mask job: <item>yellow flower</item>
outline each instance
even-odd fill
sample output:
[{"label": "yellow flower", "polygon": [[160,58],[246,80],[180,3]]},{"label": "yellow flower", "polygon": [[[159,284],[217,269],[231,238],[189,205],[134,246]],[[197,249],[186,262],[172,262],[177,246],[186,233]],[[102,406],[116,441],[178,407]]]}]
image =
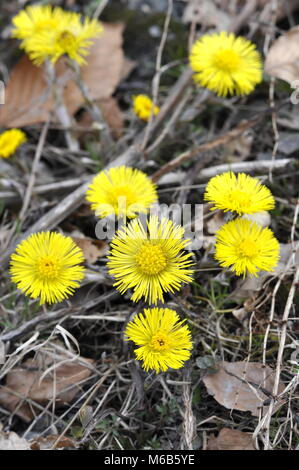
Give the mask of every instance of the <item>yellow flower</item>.
[{"label": "yellow flower", "polygon": [[272,271],[278,262],[279,256],[279,243],[269,228],[263,228],[257,224],[245,219],[238,218],[223,225],[216,233],[216,248],[215,257],[220,263],[221,267],[230,267],[236,274],[245,276],[247,273],[254,276],[261,270],[268,271]]},{"label": "yellow flower", "polygon": [[125,217],[133,218],[140,213],[146,213],[152,204],[157,201],[157,196],[156,187],[147,176],[147,175],[140,171],[129,167],[121,166],[99,173],[93,180],[87,191],[86,195],[87,201],[91,202],[91,208],[95,211],[96,215],[102,218],[115,213],[119,217]]},{"label": "yellow flower", "polygon": [[59,302],[73,294],[74,289],[79,287],[79,283],[84,277],[84,267],[80,265],[84,260],[83,252],[73,241],[71,238],[54,232],[41,232],[32,235],[17,246],[16,251],[11,257],[10,269],[12,280],[22,292],[33,299],[40,298],[40,304]]},{"label": "yellow flower", "polygon": [[244,173],[235,174],[231,172],[227,172],[212,178],[207,185],[204,200],[214,203],[213,209],[217,208],[222,210],[235,212],[239,214],[250,214],[262,211],[267,211],[273,209],[275,205],[274,197],[268,188],[260,183],[258,179],[250,176]]},{"label": "yellow flower", "polygon": [[187,325],[184,325],[184,321],[180,321],[178,314],[173,310],[166,308],[153,308],[151,309],[145,309],[143,313],[137,314],[132,322],[128,323],[125,333],[126,340],[132,340],[136,345],[141,346],[134,351],[137,359],[143,361],[142,367],[147,371],[154,370],[158,373],[161,371],[165,371],[169,368],[176,369],[183,367],[185,361],[189,359],[191,354],[192,344],[190,331]]},{"label": "yellow flower", "polygon": [[22,131],[18,129],[11,129],[7,131],[6,131],[0,135],[0,158],[7,158],[14,154],[19,147],[24,143],[27,141],[26,134]]},{"label": "yellow flower", "polygon": [[150,117],[151,113],[152,108],[153,110],[153,115],[157,115],[159,112],[159,107],[153,104],[153,102],[148,96],[143,94],[140,94],[133,97],[133,110],[137,116],[139,118],[143,120],[148,121]]},{"label": "yellow flower", "polygon": [[61,56],[66,55],[80,65],[85,63],[84,57],[88,55],[88,49],[92,44],[92,39],[99,35],[103,29],[102,25],[98,21],[94,19],[85,18],[81,21],[81,15],[76,13],[65,11],[58,7],[50,7],[32,6],[25,10],[21,11],[13,21],[16,27],[13,33],[14,37],[22,39],[21,47],[25,49],[31,60],[37,65],[41,65],[45,60],[49,60],[54,64]]},{"label": "yellow flower", "polygon": [[202,86],[207,88],[215,92],[220,96],[234,95],[246,95],[252,92],[257,84],[262,81],[262,59],[254,44],[242,37],[236,37],[233,33],[221,32],[222,33],[206,34],[196,41],[192,47],[190,55],[190,65],[195,73],[194,80]]},{"label": "yellow flower", "polygon": [[129,289],[133,289],[132,301],[137,301],[143,297],[147,301],[152,304],[156,304],[158,300],[163,301],[163,292],[173,292],[180,289],[182,283],[188,283],[192,281],[193,270],[189,267],[193,264],[190,259],[191,253],[185,254],[183,250],[190,241],[183,240],[184,230],[181,226],[176,226],[170,220],[163,218],[160,222],[157,216],[150,216],[146,231],[139,219],[133,220],[128,226],[120,230],[112,241],[108,265],[110,274],[115,277],[116,281],[115,285],[122,294]]},{"label": "yellow flower", "polygon": [[63,10],[58,7],[53,8],[49,5],[35,5],[33,6],[29,6],[25,9],[20,11],[12,20],[14,27],[12,31],[12,37],[14,37],[23,40],[20,47],[25,47],[25,40],[34,36],[43,31],[57,29],[59,26],[59,22],[63,14]]}]

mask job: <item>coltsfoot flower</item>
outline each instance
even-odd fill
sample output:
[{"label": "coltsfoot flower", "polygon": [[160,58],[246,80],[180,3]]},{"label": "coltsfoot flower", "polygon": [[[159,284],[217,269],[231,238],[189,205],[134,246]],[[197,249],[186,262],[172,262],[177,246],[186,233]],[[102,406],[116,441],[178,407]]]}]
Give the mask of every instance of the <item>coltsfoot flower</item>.
[{"label": "coltsfoot flower", "polygon": [[88,54],[94,38],[98,36],[103,30],[103,26],[96,20],[85,17],[83,20],[80,14],[63,10],[59,7],[43,6],[31,6],[20,12],[13,20],[15,28],[12,33],[13,36],[22,40],[21,46],[36,65],[40,65],[48,59],[54,64],[61,56],[66,55],[71,59],[81,65],[85,63],[85,58]]},{"label": "coltsfoot flower", "polygon": [[132,340],[138,347],[134,352],[137,360],[143,361],[142,366],[145,371],[154,370],[158,373],[162,371],[166,371],[170,368],[174,369],[178,369],[184,366],[184,362],[190,358],[192,346],[191,334],[189,328],[185,323],[185,321],[181,321],[177,313],[173,310],[166,308],[154,308],[150,309],[145,309],[143,313],[137,314],[132,321],[128,323],[125,332],[126,340]]},{"label": "coltsfoot flower", "polygon": [[150,117],[152,109],[153,109],[153,115],[157,115],[159,112],[159,107],[153,104],[153,102],[148,96],[143,94],[140,94],[133,97],[133,110],[137,117],[141,119],[141,120],[148,121]]},{"label": "coltsfoot flower", "polygon": [[81,264],[84,260],[84,256],[82,251],[74,242],[71,237],[66,236],[53,232],[40,232],[31,235],[17,246],[16,251],[11,257],[10,270],[12,280],[24,294],[34,299],[40,298],[40,304],[49,303],[60,302],[73,294],[75,288],[79,287],[79,283],[84,277],[84,268]]},{"label": "coltsfoot flower", "polygon": [[221,96],[234,95],[247,95],[253,91],[256,85],[262,81],[262,59],[254,44],[242,37],[236,37],[233,33],[221,32],[222,33],[207,34],[198,39],[192,47],[190,55],[190,66],[195,73],[194,80],[202,86],[207,88]]},{"label": "coltsfoot flower", "polygon": [[25,40],[34,37],[35,35],[48,29],[51,30],[59,28],[59,22],[63,14],[63,10],[59,7],[54,8],[49,5],[32,5],[22,10],[11,20],[14,26],[11,35],[16,38],[22,40],[21,47],[25,48]]},{"label": "coltsfoot flower", "polygon": [[119,217],[126,217],[133,218],[142,213],[147,213],[149,208],[157,201],[157,197],[156,186],[145,173],[139,170],[124,166],[120,166],[106,171],[100,172],[93,180],[86,193],[86,200],[91,203],[91,207],[100,218],[115,214]]},{"label": "coltsfoot flower", "polygon": [[163,292],[175,292],[180,289],[182,284],[191,282],[193,271],[191,267],[193,263],[191,259],[192,253],[187,253],[183,251],[190,241],[183,239],[184,229],[180,226],[174,225],[170,220],[163,218],[160,222],[157,216],[152,216],[148,220],[146,230],[139,219],[135,219],[126,227],[120,230],[112,241],[108,264],[109,272],[116,280],[115,286],[122,294],[129,289],[133,289],[133,294],[131,298],[135,302],[142,298],[151,304],[156,304],[158,300],[163,301]]},{"label": "coltsfoot flower", "polygon": [[220,209],[224,211],[230,211],[235,212],[240,215],[245,214],[252,214],[257,212],[266,211],[273,209],[275,205],[275,200],[270,190],[265,186],[261,184],[259,180],[244,173],[235,174],[231,172],[227,172],[212,178],[207,185],[204,197],[205,200],[214,204],[213,209]]},{"label": "coltsfoot flower", "polygon": [[237,275],[245,277],[247,274],[257,276],[260,270],[271,272],[278,263],[280,246],[272,231],[268,228],[263,228],[257,224],[248,220],[239,218],[223,225],[216,233],[216,246],[215,257],[219,262],[222,267],[230,267]]},{"label": "coltsfoot flower", "polygon": [[26,134],[22,131],[18,129],[11,129],[4,132],[0,135],[0,158],[8,158],[13,155],[20,146],[27,141]]}]

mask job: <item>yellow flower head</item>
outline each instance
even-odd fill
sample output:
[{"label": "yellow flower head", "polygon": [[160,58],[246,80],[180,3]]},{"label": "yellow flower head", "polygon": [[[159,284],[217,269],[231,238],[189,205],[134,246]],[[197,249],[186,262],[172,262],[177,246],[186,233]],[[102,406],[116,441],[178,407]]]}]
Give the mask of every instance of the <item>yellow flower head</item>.
[{"label": "yellow flower head", "polygon": [[182,283],[188,283],[192,281],[193,270],[189,267],[193,264],[190,259],[191,253],[184,253],[184,249],[189,242],[188,240],[183,240],[184,231],[182,227],[174,225],[170,220],[163,218],[160,222],[157,216],[150,216],[146,230],[139,219],[135,219],[126,227],[120,230],[112,241],[108,265],[110,274],[115,277],[116,281],[115,285],[122,294],[129,289],[133,289],[132,301],[137,301],[143,297],[149,304],[156,304],[158,300],[163,301],[163,292],[173,292],[180,289]]},{"label": "yellow flower head", "polygon": [[257,84],[262,81],[262,59],[254,44],[242,37],[236,37],[233,33],[221,32],[222,33],[207,34],[203,36],[195,42],[191,50],[190,57],[190,65],[195,73],[194,80],[202,86],[212,90],[220,96],[235,95],[246,95],[252,92]]},{"label": "yellow flower head", "polygon": [[220,263],[221,267],[230,267],[238,275],[243,275],[244,278],[247,273],[256,277],[259,270],[272,271],[278,262],[279,256],[279,243],[269,228],[263,228],[257,224],[245,219],[238,218],[223,225],[216,233],[216,248],[215,257]]},{"label": "yellow flower head", "polygon": [[10,271],[13,281],[22,292],[33,299],[40,298],[40,304],[59,302],[73,294],[74,289],[79,287],[79,283],[84,277],[84,267],[80,265],[84,260],[83,252],[73,241],[71,238],[54,232],[41,232],[32,235],[17,246],[16,251],[11,257]]},{"label": "yellow flower head", "polygon": [[140,94],[133,97],[133,110],[137,117],[145,121],[148,121],[150,117],[152,109],[153,109],[153,115],[157,115],[159,112],[159,107],[153,104],[153,102],[148,96],[143,94]]},{"label": "yellow flower head", "polygon": [[140,213],[146,213],[152,204],[157,201],[157,196],[156,187],[147,176],[147,175],[140,171],[129,167],[121,166],[100,173],[94,178],[86,193],[86,198],[91,204],[91,208],[95,211],[96,215],[102,218],[115,213],[118,217],[125,217],[133,218]]},{"label": "yellow flower head", "polygon": [[168,368],[177,369],[183,367],[185,361],[190,358],[192,346],[191,334],[189,329],[179,317],[175,311],[167,308],[153,308],[151,309],[145,309],[143,313],[136,315],[133,321],[128,324],[125,332],[126,340],[132,340],[136,345],[141,346],[134,351],[137,359],[143,361],[142,367],[147,371],[154,370],[158,373],[161,371],[167,371]]},{"label": "yellow flower head", "polygon": [[27,141],[26,134],[22,131],[18,129],[11,129],[7,131],[6,131],[0,135],[0,158],[7,158],[14,154],[19,147],[24,143]]},{"label": "yellow flower head", "polygon": [[66,55],[80,65],[85,63],[84,57],[88,55],[88,49],[92,44],[92,39],[99,35],[103,29],[102,25],[98,21],[94,19],[85,18],[81,21],[81,15],[76,13],[65,11],[58,7],[43,6],[32,6],[22,11],[15,17],[13,21],[16,28],[13,32],[14,37],[22,39],[21,47],[25,49],[31,60],[37,65],[41,65],[45,60],[49,60],[54,64],[61,56]]},{"label": "yellow flower head", "polygon": [[258,179],[250,176],[244,173],[235,174],[231,172],[227,172],[212,178],[207,185],[204,197],[205,200],[214,204],[213,209],[220,209],[224,211],[230,211],[238,213],[239,215],[246,214],[250,214],[262,211],[267,211],[273,209],[275,205],[274,197],[268,188],[260,183]]},{"label": "yellow flower head", "polygon": [[59,26],[59,22],[63,14],[63,10],[58,7],[53,8],[49,5],[35,5],[33,6],[29,6],[25,9],[20,11],[12,20],[14,27],[12,31],[12,37],[14,37],[23,40],[21,47],[25,47],[25,40],[30,38],[43,31],[57,29]]}]

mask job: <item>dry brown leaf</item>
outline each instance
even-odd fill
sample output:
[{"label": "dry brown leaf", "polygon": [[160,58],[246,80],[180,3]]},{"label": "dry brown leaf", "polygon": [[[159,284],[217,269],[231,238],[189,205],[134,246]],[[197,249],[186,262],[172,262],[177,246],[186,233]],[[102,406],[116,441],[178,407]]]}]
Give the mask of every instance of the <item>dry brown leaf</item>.
[{"label": "dry brown leaf", "polygon": [[19,437],[16,433],[11,431],[9,432],[3,432],[1,422],[0,425],[0,450],[30,450],[30,444],[26,439]]},{"label": "dry brown leaf", "polygon": [[299,74],[299,50],[298,46],[299,40],[299,26],[296,26],[288,31],[286,34],[282,35],[274,42],[267,55],[265,63],[265,71],[272,76],[284,80],[292,85],[295,80],[298,80]]},{"label": "dry brown leaf", "polygon": [[[6,90],[6,104],[0,108],[0,125],[7,127],[20,127],[41,122],[47,120],[49,113],[55,107],[50,93],[43,67],[36,67],[24,56],[17,64],[11,74]],[[119,82],[123,79],[124,68],[127,72],[131,70],[124,56],[122,48],[122,40],[123,24],[118,23],[114,24],[104,24],[104,33],[96,39],[90,49],[90,53],[88,57],[88,63],[81,68],[82,77],[89,89],[91,98],[95,100],[104,100],[111,96]],[[81,93],[72,78],[72,74],[62,59],[56,66],[59,81],[64,87],[64,100],[70,115],[74,114],[84,103]]]},{"label": "dry brown leaf", "polygon": [[269,226],[271,222],[271,216],[269,212],[267,211],[262,211],[251,214],[246,214],[241,217],[244,218],[253,222],[255,222],[264,228]]},{"label": "dry brown leaf", "polygon": [[241,323],[243,322],[248,315],[248,311],[243,307],[240,308],[232,310],[232,313],[235,318]]},{"label": "dry brown leaf", "polygon": [[[186,22],[190,22],[194,21],[207,26],[215,26],[220,30],[227,30],[230,25],[234,23],[235,17],[242,14],[247,5],[248,0],[238,0],[234,1],[228,0],[183,0],[188,3],[185,9],[183,19]],[[277,20],[280,20],[287,16],[294,10],[298,9],[298,0],[290,0],[286,1],[278,2],[276,14],[277,14]],[[258,18],[261,14],[261,10],[263,10],[262,20],[269,23],[272,13],[272,3],[268,0],[257,0],[256,7]]]},{"label": "dry brown leaf", "polygon": [[238,137],[228,142],[223,148],[223,161],[230,163],[243,161],[250,155],[254,136],[252,129],[248,129],[242,134]]},{"label": "dry brown leaf", "polygon": [[74,241],[82,250],[84,254],[85,260],[90,264],[94,264],[98,258],[107,255],[109,251],[109,246],[105,241],[88,238],[84,238],[72,237]]},{"label": "dry brown leaf", "polygon": [[[274,384],[275,370],[256,362],[247,362],[243,361],[231,363],[224,361],[219,366],[218,373],[206,375],[203,379],[209,393],[223,406],[229,409],[236,409],[242,411],[250,411],[253,416],[259,416],[259,411],[262,407],[264,411],[268,408],[262,404],[270,397],[261,390],[263,389],[271,394]],[[283,392],[285,386],[280,382],[279,389],[279,393]],[[280,402],[275,405],[274,412],[284,403]]]},{"label": "dry brown leaf", "polygon": [[207,446],[207,450],[256,450],[253,444],[252,435],[238,430],[234,430],[229,428],[223,428],[219,433],[217,437],[212,434],[209,438]]},{"label": "dry brown leaf", "polygon": [[207,221],[206,226],[207,230],[209,234],[215,234],[225,222],[225,216],[224,212],[220,211],[218,211],[213,214],[213,216]]},{"label": "dry brown leaf", "polygon": [[60,439],[59,440],[60,435],[47,435],[49,436],[45,437],[40,436],[30,443],[30,449],[33,450],[48,450],[53,448],[54,443],[58,440],[59,441],[55,444],[54,449],[72,448],[76,448],[79,446],[78,445],[74,439],[64,436]]},{"label": "dry brown leaf", "polygon": [[[298,9],[298,0],[288,0],[286,1],[278,2],[277,5],[277,13],[276,11],[277,19],[278,21],[288,16],[294,11]],[[272,13],[272,3],[267,0],[258,0],[258,5],[261,7],[267,7],[270,16]]]},{"label": "dry brown leaf", "polygon": [[[28,422],[32,420],[34,416],[31,406],[25,400],[30,400],[44,406],[51,400],[55,400],[56,407],[63,406],[67,403],[71,402],[81,389],[78,383],[88,378],[91,374],[94,361],[89,359],[81,358],[72,359],[67,353],[54,354],[50,355],[43,351],[38,351],[35,357],[26,360],[23,364],[12,369],[6,376],[6,384],[0,387],[0,405],[12,411],[25,421]],[[58,365],[56,367],[43,376],[44,372],[54,365]]]},{"label": "dry brown leaf", "polygon": [[[124,117],[122,112],[119,107],[116,98],[110,97],[102,100],[96,100],[96,104],[98,105],[102,112],[105,121],[108,125],[111,131],[112,136],[116,139],[118,139],[122,136],[124,125]],[[90,112],[86,111],[80,116],[78,123],[81,127],[85,127],[89,133],[90,131],[94,132],[93,128],[92,130],[93,119]],[[80,131],[80,138],[84,137]]]},{"label": "dry brown leaf", "polygon": [[224,11],[217,6],[213,0],[184,0],[188,2],[183,15],[183,22],[194,22],[202,24],[206,26],[216,26],[220,30],[227,30],[231,22],[231,18],[229,14]]}]

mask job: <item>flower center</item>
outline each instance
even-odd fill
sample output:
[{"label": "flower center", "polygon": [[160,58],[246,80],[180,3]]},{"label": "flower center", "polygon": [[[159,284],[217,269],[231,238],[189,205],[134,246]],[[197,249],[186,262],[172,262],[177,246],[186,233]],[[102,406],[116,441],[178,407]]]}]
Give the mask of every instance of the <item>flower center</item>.
[{"label": "flower center", "polygon": [[248,239],[244,239],[240,244],[238,248],[241,255],[248,258],[252,258],[256,256],[258,254],[259,250],[257,245],[256,242],[253,241]]},{"label": "flower center", "polygon": [[230,199],[233,204],[241,209],[246,209],[251,203],[251,199],[248,193],[242,191],[238,189],[237,190],[233,190],[230,195]]},{"label": "flower center", "polygon": [[217,68],[223,70],[221,71],[226,72],[231,73],[236,71],[238,67],[240,62],[240,58],[238,54],[233,50],[228,49],[226,50],[222,50],[215,54],[214,60],[214,64]]},{"label": "flower center", "polygon": [[45,256],[39,260],[37,265],[38,273],[42,278],[47,279],[51,279],[56,278],[59,272],[59,263],[57,259],[49,256]]},{"label": "flower center", "polygon": [[120,215],[122,212],[126,212],[129,207],[136,203],[136,198],[133,192],[128,186],[124,185],[125,186],[121,186],[113,188],[113,192],[110,195],[110,203],[116,211],[117,210]]},{"label": "flower center", "polygon": [[161,272],[165,268],[167,263],[166,258],[160,246],[149,243],[143,246],[138,253],[136,257],[137,264],[138,264],[142,272],[151,275],[155,275]]},{"label": "flower center", "polygon": [[169,348],[169,340],[166,334],[162,332],[157,332],[152,338],[150,344],[150,346],[153,350],[158,351],[165,350]]},{"label": "flower center", "polygon": [[59,45],[64,51],[68,51],[74,48],[76,44],[76,38],[72,32],[64,30],[59,36],[57,41]]}]

